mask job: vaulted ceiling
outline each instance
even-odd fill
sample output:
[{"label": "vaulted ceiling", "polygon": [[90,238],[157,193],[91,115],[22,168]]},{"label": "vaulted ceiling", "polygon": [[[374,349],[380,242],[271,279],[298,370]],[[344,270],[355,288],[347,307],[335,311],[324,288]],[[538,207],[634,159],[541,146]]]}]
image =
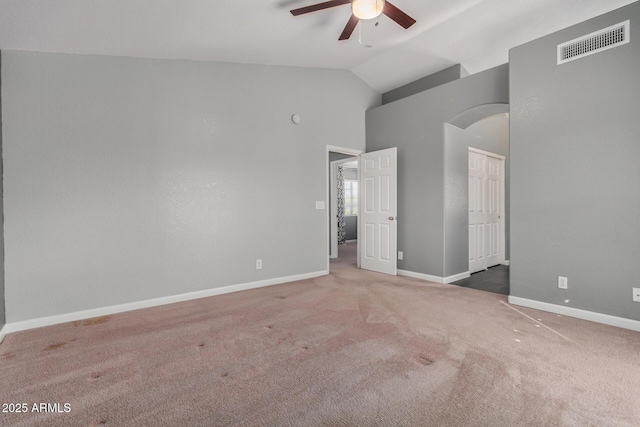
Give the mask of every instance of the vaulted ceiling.
[{"label": "vaulted ceiling", "polygon": [[385,92],[424,76],[459,63],[471,74],[508,62],[508,49],[631,3],[635,0],[393,0],[393,4],[418,21],[407,31],[382,14],[376,27],[373,21],[361,21],[348,41],[337,41],[351,14],[350,6],[346,5],[295,17],[288,10],[319,3],[324,0],[0,0],[0,49],[141,57],[233,62],[341,69],[350,70],[379,92]]}]

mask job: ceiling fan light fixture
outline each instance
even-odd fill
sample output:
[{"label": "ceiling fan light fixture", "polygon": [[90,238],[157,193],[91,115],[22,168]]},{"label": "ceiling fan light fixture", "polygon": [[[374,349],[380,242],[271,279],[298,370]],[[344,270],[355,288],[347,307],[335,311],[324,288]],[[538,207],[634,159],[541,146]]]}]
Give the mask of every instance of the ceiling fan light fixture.
[{"label": "ceiling fan light fixture", "polygon": [[382,12],[385,4],[385,0],[352,0],[352,11],[353,15],[360,19],[365,19],[363,20],[372,19],[378,17]]}]

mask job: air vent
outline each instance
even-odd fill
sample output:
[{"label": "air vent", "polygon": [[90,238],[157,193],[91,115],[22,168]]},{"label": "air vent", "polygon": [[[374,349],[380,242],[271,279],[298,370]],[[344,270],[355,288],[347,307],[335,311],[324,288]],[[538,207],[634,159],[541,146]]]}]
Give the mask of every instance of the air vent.
[{"label": "air vent", "polygon": [[557,46],[557,53],[558,65],[583,57],[625,44],[629,42],[630,20],[626,21],[598,31],[561,44]]}]

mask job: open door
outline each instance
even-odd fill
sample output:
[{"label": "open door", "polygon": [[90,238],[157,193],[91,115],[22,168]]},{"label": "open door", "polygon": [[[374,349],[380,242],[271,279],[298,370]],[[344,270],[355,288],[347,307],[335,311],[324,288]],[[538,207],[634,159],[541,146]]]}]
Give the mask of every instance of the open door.
[{"label": "open door", "polygon": [[397,275],[397,148],[393,148],[362,154],[360,158],[360,214],[359,237],[361,243],[360,248],[360,268],[393,275]]}]

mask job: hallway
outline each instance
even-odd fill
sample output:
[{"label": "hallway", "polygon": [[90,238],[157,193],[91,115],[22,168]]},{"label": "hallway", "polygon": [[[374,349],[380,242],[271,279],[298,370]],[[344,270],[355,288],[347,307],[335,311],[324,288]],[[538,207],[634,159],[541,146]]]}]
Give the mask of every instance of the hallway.
[{"label": "hallway", "polygon": [[453,282],[450,284],[505,295],[509,295],[509,266],[497,265],[486,270],[475,273],[468,278]]}]

